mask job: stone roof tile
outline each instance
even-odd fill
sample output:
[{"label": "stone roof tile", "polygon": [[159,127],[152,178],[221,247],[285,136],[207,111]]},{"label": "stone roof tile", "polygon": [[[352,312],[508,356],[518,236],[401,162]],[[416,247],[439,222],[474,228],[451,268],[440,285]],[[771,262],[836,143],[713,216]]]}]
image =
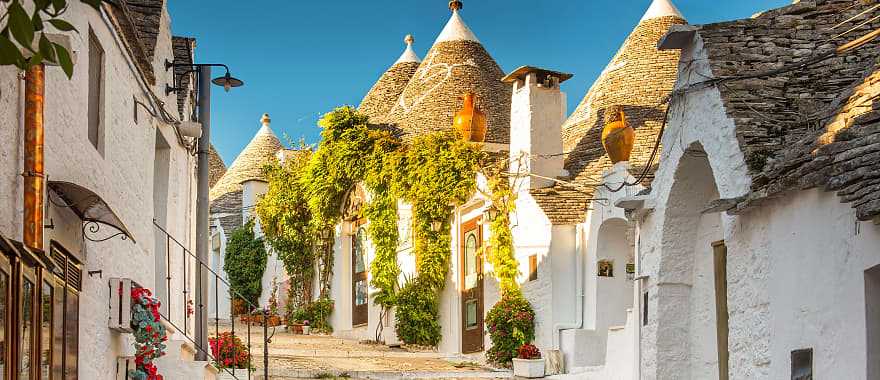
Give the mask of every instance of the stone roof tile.
[{"label": "stone roof tile", "polygon": [[[863,190],[872,188],[880,166],[852,152],[866,153],[873,149],[876,132],[871,114],[873,100],[880,92],[878,88],[877,63],[880,58],[880,44],[871,42],[842,56],[834,56],[811,65],[781,74],[750,79],[725,81],[718,86],[727,114],[735,122],[738,141],[752,176],[752,191],[732,213],[741,212],[770,198],[781,196],[787,190],[820,187],[833,191],[844,189],[843,196],[856,207],[859,218],[866,219],[880,214],[880,209],[872,195],[863,194]],[[762,13],[753,18],[700,26],[698,32],[707,50],[713,77],[729,78],[781,68],[816,57],[879,28],[880,22],[860,14],[873,5],[857,0],[812,0],[799,3]]]}]

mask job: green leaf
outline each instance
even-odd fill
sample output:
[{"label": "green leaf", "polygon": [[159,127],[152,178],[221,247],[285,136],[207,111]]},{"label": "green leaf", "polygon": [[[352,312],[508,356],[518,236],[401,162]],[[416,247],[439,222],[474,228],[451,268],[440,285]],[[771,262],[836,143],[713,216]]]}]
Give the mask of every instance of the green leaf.
[{"label": "green leaf", "polygon": [[36,9],[41,11],[46,9],[51,3],[51,1],[49,0],[35,0]]},{"label": "green leaf", "polygon": [[33,42],[34,34],[33,26],[30,18],[24,8],[17,2],[12,2],[8,9],[9,19],[9,26],[13,35],[22,47],[29,48]]},{"label": "green leaf", "polygon": [[18,65],[23,58],[23,57],[17,46],[8,39],[8,37],[0,36],[0,65]]},{"label": "green leaf", "polygon": [[60,12],[66,8],[67,4],[66,0],[52,0],[51,2],[56,14],[57,13]]},{"label": "green leaf", "polygon": [[40,31],[44,29],[43,21],[39,13],[40,12],[35,12],[32,19],[32,25],[34,30],[36,31]]},{"label": "green leaf", "polygon": [[59,64],[62,68],[68,78],[71,78],[73,73],[73,64],[70,56],[67,50],[62,46],[56,43],[52,43],[55,48],[55,51],[57,55],[57,60]]},{"label": "green leaf", "polygon": [[36,53],[29,58],[27,62],[27,67],[29,67],[37,65],[42,63],[43,61],[43,57],[40,53]]},{"label": "green leaf", "polygon": [[52,25],[52,26],[61,31],[77,31],[74,26],[66,21],[59,19],[51,19],[47,21]]},{"label": "green leaf", "polygon": [[39,53],[49,61],[56,62],[55,48],[46,36],[45,33],[41,33],[39,41]]}]

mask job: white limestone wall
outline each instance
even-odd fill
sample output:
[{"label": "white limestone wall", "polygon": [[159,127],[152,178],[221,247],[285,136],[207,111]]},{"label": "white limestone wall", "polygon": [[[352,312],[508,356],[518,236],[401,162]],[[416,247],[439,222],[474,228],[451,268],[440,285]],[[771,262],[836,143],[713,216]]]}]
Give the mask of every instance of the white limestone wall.
[{"label": "white limestone wall", "polygon": [[[156,134],[160,132],[171,145],[169,168],[168,228],[181,242],[191,242],[191,213],[193,205],[193,159],[179,144],[170,127],[151,118],[141,108],[138,123],[134,121],[132,96],[147,103],[146,84],[141,82],[119,39],[106,17],[80,2],[71,2],[65,17],[80,30],[80,34],[70,33],[73,53],[78,56],[73,78],[69,80],[58,67],[48,67],[46,71],[45,135],[45,158],[47,179],[73,182],[95,191],[111,206],[132,233],[136,242],[116,238],[103,243],[83,242],[80,236],[80,222],[67,211],[48,205],[47,217],[54,219],[55,230],[46,230],[46,247],[51,239],[63,242],[67,248],[85,259],[83,285],[80,301],[79,377],[86,379],[115,379],[116,356],[132,350],[123,338],[107,328],[109,296],[107,282],[110,277],[128,277],[147,287],[155,287],[155,270],[153,228],[153,165]],[[15,69],[4,67],[0,69],[0,135],[0,203],[7,212],[0,215],[0,229],[6,235],[21,239],[21,152],[23,95],[23,82]],[[103,152],[96,151],[87,138],[87,115],[88,31],[91,26],[105,51],[103,100]],[[171,57],[168,16],[165,12],[156,51],[156,63]],[[174,96],[165,97],[161,88],[172,79],[164,70],[157,70],[158,82],[153,89],[169,105],[177,104]],[[87,271],[101,271],[101,275],[87,276]]]},{"label": "white limestone wall", "polygon": [[[711,166],[711,175],[699,180],[713,181],[720,198],[733,198],[749,192],[750,181],[742,154],[736,142],[734,123],[725,114],[720,94],[714,87],[690,92],[686,97],[675,97],[672,101],[666,133],[663,137],[660,165],[653,184],[652,199],[648,203],[654,210],[642,221],[639,248],[638,274],[649,277],[641,283],[642,291],[648,293],[648,320],[646,325],[641,327],[641,376],[645,379],[683,379],[683,373],[689,374],[687,325],[689,320],[690,302],[690,287],[680,276],[685,273],[692,274],[690,270],[683,271],[671,251],[665,261],[666,251],[676,248],[668,245],[668,241],[692,242],[688,234],[664,236],[666,229],[672,229],[673,225],[664,228],[671,190],[679,164],[687,149],[697,142],[701,142]],[[766,272],[761,258],[741,253],[737,259],[748,260],[755,270],[750,275],[748,299],[755,307],[743,317],[751,320],[743,323],[752,327],[743,331],[740,346],[731,340],[731,346],[748,350],[749,354],[731,352],[733,364],[737,355],[749,356],[753,362],[765,362],[767,355],[766,322],[768,318],[767,298],[762,283]],[[682,51],[682,62],[690,62],[679,74],[678,88],[704,79],[707,73],[711,73],[701,41],[697,39],[693,46]],[[721,230],[726,241],[731,235],[737,218],[721,215]],[[742,372],[743,378],[756,378],[754,372]],[[728,242],[729,252],[737,250],[736,243]],[[676,199],[687,199],[689,194],[678,194]],[[658,315],[664,323],[659,327]],[[732,318],[731,329],[737,323]],[[690,178],[684,172],[682,178]],[[731,281],[735,274],[729,274]]]},{"label": "white limestone wall", "polygon": [[[553,228],[549,220],[528,192],[520,192],[516,205],[516,212],[511,219],[513,240],[516,256],[520,267],[522,290],[525,297],[531,303],[536,315],[536,345],[542,350],[553,349],[553,335],[554,315],[574,315],[574,309],[569,307],[570,314],[566,314],[563,310],[554,309],[554,301],[553,294],[555,274],[554,270],[555,256],[551,254],[551,248]],[[529,266],[529,259],[531,255],[536,255],[538,264],[538,279],[534,281],[528,281]],[[572,288],[574,281],[567,285]],[[571,306],[573,299],[567,301]]]},{"label": "white limestone wall", "polygon": [[[705,365],[713,359],[708,337],[714,329],[711,318],[690,318],[713,315],[710,297],[698,293],[708,287],[709,276],[699,268],[709,251],[705,246],[710,240],[723,238],[728,248],[728,284],[730,379],[777,379],[790,377],[790,351],[808,348],[814,349],[814,378],[868,379],[865,271],[880,264],[880,227],[868,222],[857,223],[850,205],[842,204],[836,194],[818,189],[791,192],[737,217],[722,213],[698,218],[695,231],[677,225],[695,205],[687,199],[705,199],[705,193],[690,193],[709,185],[717,189],[717,198],[733,198],[748,193],[750,179],[734,133],[733,122],[726,117],[718,91],[710,87],[673,100],[660,166],[653,184],[653,209],[641,223],[640,274],[650,276],[643,283],[649,295],[647,325],[641,328],[641,374],[643,379],[675,379],[702,378],[712,370]],[[692,48],[684,49],[682,61],[692,62],[680,75],[680,85],[705,79],[691,72],[709,73],[699,39]],[[694,171],[693,164],[703,153],[683,151],[693,146],[702,146],[710,172]],[[688,250],[695,254],[693,262],[681,255]]]},{"label": "white limestone wall", "polygon": [[[536,75],[532,73],[526,76],[525,80],[517,81],[514,85],[511,109],[511,142],[510,147],[511,173],[532,173],[545,177],[554,178],[563,174],[563,157],[557,154],[563,150],[561,134],[561,127],[566,117],[566,94],[557,88],[538,87]],[[543,178],[524,176],[522,180],[525,187],[540,188],[551,186],[554,181]]]}]

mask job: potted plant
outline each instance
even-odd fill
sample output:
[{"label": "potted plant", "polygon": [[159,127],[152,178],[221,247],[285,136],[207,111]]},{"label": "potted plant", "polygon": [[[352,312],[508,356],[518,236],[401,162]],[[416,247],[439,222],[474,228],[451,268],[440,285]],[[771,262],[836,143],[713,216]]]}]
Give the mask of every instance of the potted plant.
[{"label": "potted plant", "polygon": [[209,339],[209,344],[215,363],[219,370],[218,379],[222,380],[243,379],[247,379],[251,368],[251,356],[247,346],[243,343],[239,337],[229,332],[225,332]]},{"label": "potted plant", "polygon": [[514,376],[528,378],[539,378],[544,377],[545,369],[545,363],[538,348],[531,344],[523,344],[518,350],[517,357],[513,358],[513,368]]},{"label": "potted plant", "polygon": [[303,335],[310,335],[311,326],[310,325],[310,321],[308,320],[304,320],[302,326],[302,331]]}]

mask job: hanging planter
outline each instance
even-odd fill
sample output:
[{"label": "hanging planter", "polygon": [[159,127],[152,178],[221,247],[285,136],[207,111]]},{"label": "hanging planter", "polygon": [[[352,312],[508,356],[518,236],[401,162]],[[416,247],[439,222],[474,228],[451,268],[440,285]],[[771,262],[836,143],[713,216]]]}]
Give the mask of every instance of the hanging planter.
[{"label": "hanging planter", "polygon": [[145,288],[136,287],[131,289],[132,316],[131,325],[135,339],[135,369],[129,372],[129,379],[134,380],[163,380],[163,376],[158,373],[158,368],[154,365],[155,360],[165,355],[165,341],[167,341],[167,333],[165,327],[161,322],[159,311],[160,304],[159,300],[153,297],[151,291]]}]

